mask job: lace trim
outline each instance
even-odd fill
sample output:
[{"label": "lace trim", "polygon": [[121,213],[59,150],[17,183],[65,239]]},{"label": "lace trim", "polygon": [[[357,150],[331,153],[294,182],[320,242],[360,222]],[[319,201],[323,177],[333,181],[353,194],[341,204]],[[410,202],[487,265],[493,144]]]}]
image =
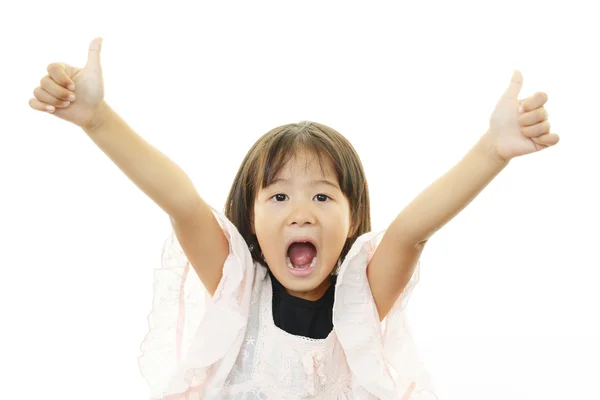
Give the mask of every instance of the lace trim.
[{"label": "lace trim", "polygon": [[[253,380],[263,381],[266,389],[270,396],[285,399],[289,398],[291,392],[297,393],[299,389],[304,391],[304,396],[315,397],[327,395],[327,398],[336,398],[349,390],[351,382],[351,374],[346,365],[342,350],[337,344],[337,338],[333,330],[325,339],[315,339],[302,336],[292,335],[276,326],[273,321],[272,308],[272,287],[268,273],[262,284],[263,288],[260,301],[258,342],[257,342]],[[279,350],[278,375],[271,377],[267,368],[267,360],[272,363],[271,351]],[[304,374],[304,383],[302,388],[292,387],[292,375],[301,370]],[[331,381],[332,376],[337,378]]]},{"label": "lace trim", "polygon": [[155,270],[155,278],[153,307],[148,319],[149,330],[141,345],[142,354],[138,359],[140,371],[150,386],[152,397],[160,399],[200,392],[200,388],[221,389],[227,375],[235,362],[243,338],[248,317],[253,285],[256,276],[253,262],[246,243],[235,227],[222,213],[210,208],[229,242],[229,254],[223,266],[223,276],[212,298],[207,301],[201,301],[206,292],[197,276],[193,276],[190,264],[173,231],[163,247],[162,268]]}]

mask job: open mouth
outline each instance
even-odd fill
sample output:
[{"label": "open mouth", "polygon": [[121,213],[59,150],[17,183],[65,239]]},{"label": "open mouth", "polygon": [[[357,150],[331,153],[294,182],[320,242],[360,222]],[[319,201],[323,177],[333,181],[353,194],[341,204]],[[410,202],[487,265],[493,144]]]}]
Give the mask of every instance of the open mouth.
[{"label": "open mouth", "polygon": [[311,239],[295,239],[289,246],[287,250],[286,265],[290,268],[292,272],[303,273],[309,273],[316,266],[317,258],[317,250],[315,245]]}]

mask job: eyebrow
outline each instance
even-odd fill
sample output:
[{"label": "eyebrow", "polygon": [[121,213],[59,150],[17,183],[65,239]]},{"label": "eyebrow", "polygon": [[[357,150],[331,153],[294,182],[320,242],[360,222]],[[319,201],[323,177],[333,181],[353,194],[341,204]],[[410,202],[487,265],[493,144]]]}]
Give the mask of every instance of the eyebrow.
[{"label": "eyebrow", "polygon": [[[312,180],[308,183],[312,186],[314,186],[320,184],[324,184],[332,187],[336,189],[341,190],[339,186],[336,184],[328,180]],[[280,182],[285,183],[289,183],[289,179],[276,178],[278,179],[274,179],[271,183],[271,185],[273,185]]]}]

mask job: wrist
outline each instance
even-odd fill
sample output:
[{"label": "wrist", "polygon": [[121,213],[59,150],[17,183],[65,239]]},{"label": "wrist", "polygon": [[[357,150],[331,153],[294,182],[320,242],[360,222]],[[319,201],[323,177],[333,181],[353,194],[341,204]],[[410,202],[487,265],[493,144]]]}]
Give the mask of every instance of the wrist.
[{"label": "wrist", "polygon": [[98,104],[94,111],[91,119],[82,128],[87,134],[92,134],[103,128],[110,119],[112,111],[106,102],[104,100]]},{"label": "wrist", "polygon": [[483,156],[487,158],[493,163],[501,165],[505,165],[510,162],[510,158],[505,158],[499,153],[496,141],[493,135],[488,131],[481,137],[476,145]]}]

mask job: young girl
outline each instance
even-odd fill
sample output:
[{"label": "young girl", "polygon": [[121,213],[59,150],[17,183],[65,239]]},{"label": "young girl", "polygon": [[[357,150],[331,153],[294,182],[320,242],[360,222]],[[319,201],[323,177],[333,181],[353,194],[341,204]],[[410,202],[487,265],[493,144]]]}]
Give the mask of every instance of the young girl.
[{"label": "young girl", "polygon": [[[149,331],[143,343],[139,365],[151,388],[151,399],[435,399],[431,382],[415,351],[403,311],[419,276],[418,260],[427,240],[468,204],[514,157],[531,153],[558,143],[558,136],[550,133],[544,105],[548,97],[542,92],[520,102],[517,98],[523,81],[518,71],[492,113],[489,129],[457,165],[418,196],[383,232],[371,232],[368,189],[360,159],[349,142],[338,132],[322,124],[305,122],[277,127],[260,138],[244,158],[229,194],[224,215],[206,205],[186,175],[171,161],[136,135],[104,101],[100,54],[101,38],[91,42],[87,65],[82,70],[62,63],[52,63],[30,102],[32,109],[47,111],[82,128],[128,177],[169,215],[174,231],[164,250],[163,268],[157,270],[153,311],[149,317]],[[211,296],[205,305],[203,294]]]}]

